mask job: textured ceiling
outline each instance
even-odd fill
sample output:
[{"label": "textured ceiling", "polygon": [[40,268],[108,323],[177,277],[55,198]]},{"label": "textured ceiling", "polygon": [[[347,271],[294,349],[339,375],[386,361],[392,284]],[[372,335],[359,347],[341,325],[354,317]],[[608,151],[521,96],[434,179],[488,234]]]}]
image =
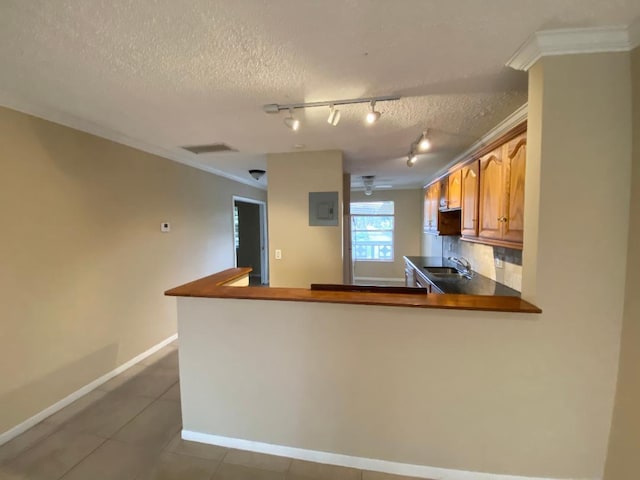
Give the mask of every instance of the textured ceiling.
[{"label": "textured ceiling", "polygon": [[[0,0],[0,103],[100,127],[168,153],[170,157],[205,164],[251,183],[248,168],[266,168],[265,153],[290,151],[299,143],[307,150],[343,149],[347,168],[354,176],[377,175],[377,182],[402,187],[417,186],[526,101],[526,74],[505,68],[504,64],[530,34],[541,29],[628,24],[640,15],[640,0],[247,0],[223,1],[201,0]],[[326,123],[328,108],[297,111],[303,123],[299,132],[288,131],[281,121],[287,114],[269,115],[262,111],[263,104],[318,101],[395,94],[403,96],[400,101],[378,104],[383,116],[373,127],[362,124],[366,105],[341,106],[342,120],[336,128]],[[412,141],[427,127],[432,131],[433,153],[422,156],[415,167],[408,169],[405,156]],[[181,150],[180,146],[224,142],[239,152],[196,156]]]}]

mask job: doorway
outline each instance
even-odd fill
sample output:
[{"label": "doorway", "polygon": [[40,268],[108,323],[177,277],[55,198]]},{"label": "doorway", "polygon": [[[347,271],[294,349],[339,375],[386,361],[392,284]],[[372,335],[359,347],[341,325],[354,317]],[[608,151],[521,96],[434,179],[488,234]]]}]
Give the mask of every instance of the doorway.
[{"label": "doorway", "polygon": [[258,200],[233,196],[233,203],[234,263],[236,267],[249,267],[253,269],[249,276],[249,285],[268,285],[269,281],[268,271],[266,203]]}]

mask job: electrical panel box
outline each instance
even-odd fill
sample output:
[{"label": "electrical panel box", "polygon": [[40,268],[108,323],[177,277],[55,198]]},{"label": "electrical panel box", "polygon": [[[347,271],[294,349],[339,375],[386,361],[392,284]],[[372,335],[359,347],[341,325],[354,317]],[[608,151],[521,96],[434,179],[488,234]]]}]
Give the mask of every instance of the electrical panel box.
[{"label": "electrical panel box", "polygon": [[338,192],[309,192],[309,226],[339,226],[339,196]]}]

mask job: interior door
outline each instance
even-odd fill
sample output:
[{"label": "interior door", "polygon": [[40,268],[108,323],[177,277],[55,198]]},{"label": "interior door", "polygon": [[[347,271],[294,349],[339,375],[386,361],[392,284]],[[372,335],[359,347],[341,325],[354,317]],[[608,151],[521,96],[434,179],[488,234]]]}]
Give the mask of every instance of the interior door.
[{"label": "interior door", "polygon": [[266,205],[262,202],[238,199],[234,199],[234,227],[235,261],[237,267],[251,267],[250,284],[255,285],[268,284],[268,271],[266,217]]}]

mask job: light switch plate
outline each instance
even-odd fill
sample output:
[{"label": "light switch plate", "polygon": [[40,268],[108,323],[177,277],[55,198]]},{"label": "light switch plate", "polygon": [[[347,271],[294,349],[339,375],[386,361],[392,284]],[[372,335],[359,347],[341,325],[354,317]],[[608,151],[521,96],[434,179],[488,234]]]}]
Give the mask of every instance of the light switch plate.
[{"label": "light switch plate", "polygon": [[170,232],[170,223],[166,222],[162,222],[164,223],[161,223],[161,232],[166,233]]}]

